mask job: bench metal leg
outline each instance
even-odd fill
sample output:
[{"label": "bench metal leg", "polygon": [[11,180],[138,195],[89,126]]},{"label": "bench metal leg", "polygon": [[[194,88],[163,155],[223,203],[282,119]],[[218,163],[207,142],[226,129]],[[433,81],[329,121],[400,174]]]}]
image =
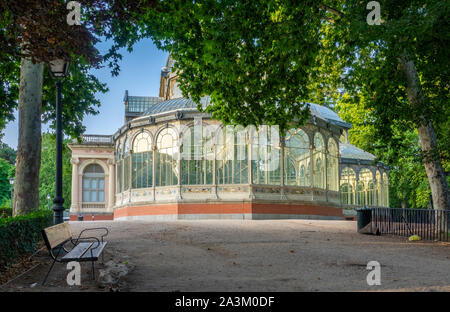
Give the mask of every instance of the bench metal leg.
[{"label": "bench metal leg", "polygon": [[59,255],[62,249],[63,248],[59,248],[58,252],[55,258],[54,256],[53,256],[51,252],[49,253],[51,254],[53,259],[53,263],[52,263],[50,268],[46,275],[42,284],[43,285],[44,285],[54,265],[57,260],[57,258]]},{"label": "bench metal leg", "polygon": [[52,269],[56,261],[56,260],[55,258],[51,265],[49,270],[46,275],[42,284],[43,285],[44,285],[50,273],[50,272]]}]

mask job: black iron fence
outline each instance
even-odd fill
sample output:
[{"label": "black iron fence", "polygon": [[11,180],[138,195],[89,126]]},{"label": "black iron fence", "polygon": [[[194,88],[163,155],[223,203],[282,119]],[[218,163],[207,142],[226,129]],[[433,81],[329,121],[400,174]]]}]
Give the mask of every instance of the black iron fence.
[{"label": "black iron fence", "polygon": [[388,234],[404,236],[418,235],[424,240],[441,241],[450,242],[450,210],[418,209],[386,208],[372,208],[372,225],[378,228],[381,234]]}]

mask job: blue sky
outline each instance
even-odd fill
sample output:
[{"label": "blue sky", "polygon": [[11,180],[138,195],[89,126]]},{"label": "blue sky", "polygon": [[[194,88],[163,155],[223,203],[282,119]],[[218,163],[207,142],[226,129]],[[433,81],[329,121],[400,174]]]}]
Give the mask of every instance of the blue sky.
[{"label": "blue sky", "polygon": [[[83,123],[86,127],[86,134],[113,134],[117,129],[123,125],[124,117],[124,108],[123,99],[125,90],[129,90],[129,95],[154,96],[158,96],[160,75],[161,67],[165,66],[168,53],[158,50],[151,40],[144,40],[135,45],[133,52],[129,53],[126,50],[122,51],[123,58],[120,64],[121,70],[119,76],[112,78],[110,69],[106,67],[91,72],[110,88],[108,93],[96,95],[101,102],[101,107],[98,109],[100,113],[95,116],[85,116]],[[17,148],[18,132],[17,112],[15,112],[16,120],[9,123],[4,131],[5,135],[2,141],[15,149]],[[97,47],[101,50],[109,45],[107,43],[102,43]],[[43,131],[47,130],[49,126],[43,125]]]}]

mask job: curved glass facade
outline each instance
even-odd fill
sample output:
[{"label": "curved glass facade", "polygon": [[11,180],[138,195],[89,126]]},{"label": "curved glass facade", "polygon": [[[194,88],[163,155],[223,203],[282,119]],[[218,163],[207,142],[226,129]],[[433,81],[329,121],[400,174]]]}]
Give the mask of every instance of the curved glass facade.
[{"label": "curved glass facade", "polygon": [[153,186],[153,150],[152,139],[150,133],[146,131],[138,134],[134,139],[133,145],[132,164],[132,188],[136,189],[141,188],[147,188]]},{"label": "curved glass facade", "polygon": [[155,186],[166,186],[177,185],[180,174],[179,173],[180,169],[177,160],[179,155],[179,151],[178,140],[176,131],[172,128],[166,128],[159,132],[156,140],[155,171],[156,181]]},{"label": "curved glass facade", "polygon": [[352,206],[365,206],[372,207],[370,206],[389,207],[389,197],[388,176],[386,172],[380,173],[380,170],[372,168],[372,169],[362,166],[357,166],[357,171],[349,167],[344,167],[341,172],[340,186],[341,198],[342,204]]},{"label": "curved glass facade", "polygon": [[339,191],[339,182],[338,178],[339,164],[339,157],[338,146],[334,140],[334,139],[330,138],[328,142],[327,161],[327,189],[334,191]]},{"label": "curved glass facade", "polygon": [[292,129],[287,132],[285,139],[284,156],[284,167],[285,185],[298,186],[302,186],[306,187],[311,185],[310,178],[310,145],[308,135],[301,129]]},{"label": "curved glass facade", "polygon": [[[188,121],[182,124],[168,123],[161,125],[141,127],[134,131],[126,131],[116,142],[116,192],[121,203],[134,201],[131,196],[126,195],[126,191],[154,188],[169,187],[159,192],[160,195],[180,194],[189,191],[180,187],[201,187],[196,191],[206,195],[212,193],[210,186],[257,186],[256,192],[267,194],[282,194],[283,186],[287,187],[286,194],[295,200],[303,196],[311,196],[314,189],[314,197],[306,200],[326,201],[347,206],[389,206],[388,176],[385,170],[376,167],[353,164],[345,165],[340,163],[339,136],[332,136],[318,127],[290,128],[282,138],[275,127],[261,126],[258,130],[254,127],[245,127],[223,126],[203,121]],[[152,201],[156,198],[153,194]],[[194,199],[203,198],[199,196]]]},{"label": "curved glass facade", "polygon": [[216,139],[215,152],[211,155],[215,155],[216,171],[216,184],[248,184],[249,179],[248,174],[248,149],[247,138],[248,132],[242,127],[233,127],[227,126],[219,128],[216,134]]},{"label": "curved glass facade", "polygon": [[[126,133],[116,143],[116,194],[133,189],[142,189],[156,187],[183,185],[265,185],[313,188],[339,192],[339,156],[337,140],[333,138],[325,139],[324,135],[316,131],[307,133],[304,129],[291,128],[282,139],[276,127],[262,126],[258,129],[251,127],[218,126],[213,127],[204,122],[197,125],[191,123],[178,130],[168,124],[158,127],[143,127],[133,133]],[[313,137],[313,145],[309,140]]]}]

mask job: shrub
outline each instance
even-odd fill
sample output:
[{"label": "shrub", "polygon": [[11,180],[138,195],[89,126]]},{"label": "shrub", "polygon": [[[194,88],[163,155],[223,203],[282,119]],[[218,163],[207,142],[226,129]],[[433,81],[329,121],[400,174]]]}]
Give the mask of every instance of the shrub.
[{"label": "shrub", "polygon": [[36,211],[27,215],[14,217],[2,218],[0,220],[0,272],[8,265],[12,264],[22,255],[33,253],[42,238],[41,230],[53,224],[52,211]]},{"label": "shrub", "polygon": [[9,206],[3,205],[4,206],[0,206],[0,218],[4,218],[11,217],[12,215],[12,210]]}]

